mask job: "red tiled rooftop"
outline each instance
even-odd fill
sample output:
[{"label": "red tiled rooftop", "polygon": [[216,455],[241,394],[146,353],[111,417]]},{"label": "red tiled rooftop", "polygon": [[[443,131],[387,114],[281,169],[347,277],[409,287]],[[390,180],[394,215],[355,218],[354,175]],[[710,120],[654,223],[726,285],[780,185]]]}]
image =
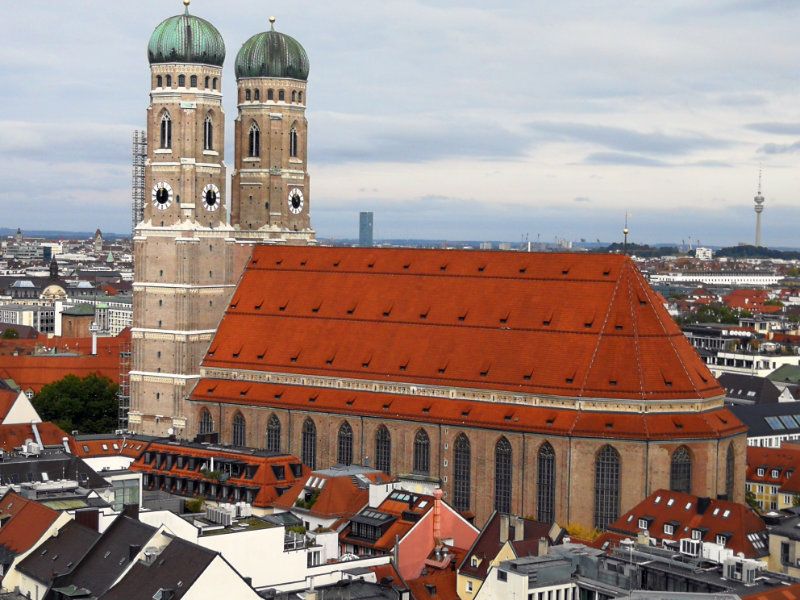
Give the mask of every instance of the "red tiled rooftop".
[{"label": "red tiled rooftop", "polygon": [[660,400],[710,398],[724,393],[631,260],[621,255],[591,254],[547,254],[500,252],[257,246],[204,360],[205,366],[501,390],[568,397]]},{"label": "red tiled rooftop", "polygon": [[[775,485],[788,484],[793,474],[800,470],[800,447],[793,447],[785,445],[780,448],[771,448],[751,446],[747,446],[747,467],[746,478],[747,482],[766,483]],[[794,487],[800,491],[800,476],[794,480]],[[778,478],[773,477],[773,470],[778,470]],[[764,469],[763,475],[758,474],[759,469]]]},{"label": "red tiled rooftop", "polygon": [[[311,491],[318,491],[318,496],[312,507],[306,511],[311,515],[323,518],[350,517],[357,513],[369,503],[369,489],[358,485],[351,476],[346,475],[335,477],[313,473],[297,481],[272,504],[273,507],[288,510],[293,509],[298,498],[307,489]],[[377,481],[381,479],[385,482],[391,479],[383,473],[365,473],[365,477],[372,481]],[[311,479],[325,480],[324,486],[320,487],[319,482],[313,487],[307,487]]]},{"label": "red tiled rooftop", "polygon": [[521,405],[397,395],[370,392],[209,379],[200,380],[191,396],[193,400],[217,403],[271,407],[322,412],[394,418],[403,420],[530,432],[537,431],[549,434],[637,439],[673,439],[676,435],[695,438],[712,438],[744,432],[746,428],[727,408],[721,408],[699,413],[615,413],[580,411]]},{"label": "red tiled rooftop", "polygon": [[[0,448],[7,453],[19,447],[27,440],[36,440],[31,424],[6,424],[0,426]],[[42,443],[46,446],[58,446],[62,445],[64,438],[70,439],[67,433],[52,422],[44,422],[35,424],[41,437]]]},{"label": "red tiled rooftop", "polygon": [[30,549],[36,541],[40,539],[59,516],[58,512],[36,502],[25,498],[13,492],[8,492],[0,501],[0,518],[11,517],[0,528],[0,545],[13,553],[20,554]]}]

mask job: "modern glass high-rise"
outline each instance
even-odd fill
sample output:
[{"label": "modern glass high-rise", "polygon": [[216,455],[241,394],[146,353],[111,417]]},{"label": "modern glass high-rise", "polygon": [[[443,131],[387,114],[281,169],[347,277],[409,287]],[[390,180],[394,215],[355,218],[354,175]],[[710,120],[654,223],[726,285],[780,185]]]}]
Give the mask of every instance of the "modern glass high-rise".
[{"label": "modern glass high-rise", "polygon": [[359,246],[364,247],[373,247],[373,212],[360,212],[359,233]]}]

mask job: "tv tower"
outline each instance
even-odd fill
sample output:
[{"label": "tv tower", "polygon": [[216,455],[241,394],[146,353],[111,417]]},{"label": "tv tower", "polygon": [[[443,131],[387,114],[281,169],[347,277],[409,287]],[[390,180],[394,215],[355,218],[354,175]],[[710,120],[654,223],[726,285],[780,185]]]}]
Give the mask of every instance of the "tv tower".
[{"label": "tv tower", "polygon": [[628,227],[628,213],[626,210],[625,217],[625,224],[623,230],[624,239],[623,244],[623,254],[627,255],[628,236],[630,231]]},{"label": "tv tower", "polygon": [[758,187],[757,195],[754,198],[754,210],[756,214],[755,245],[757,247],[762,247],[761,217],[761,213],[763,212],[765,199],[762,194],[761,189],[761,182],[762,174],[761,169],[759,170]]}]

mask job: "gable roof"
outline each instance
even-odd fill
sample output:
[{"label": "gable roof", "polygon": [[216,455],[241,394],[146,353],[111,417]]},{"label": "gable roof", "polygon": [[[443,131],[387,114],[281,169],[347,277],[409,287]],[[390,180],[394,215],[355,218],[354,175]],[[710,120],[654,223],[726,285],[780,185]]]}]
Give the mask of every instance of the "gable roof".
[{"label": "gable roof", "polygon": [[94,544],[100,536],[98,532],[71,520],[60,529],[57,536],[53,536],[44,542],[32,553],[17,565],[17,569],[21,572],[48,586],[58,576],[69,572],[74,565],[78,563]]},{"label": "gable roof", "polygon": [[800,366],[796,365],[784,364],[766,376],[769,380],[776,382],[796,384],[800,383]]},{"label": "gable roof", "polygon": [[141,548],[157,532],[155,528],[124,515],[119,515],[109,526],[84,557],[70,573],[56,578],[53,584],[53,588],[66,588],[71,586],[88,590],[95,596],[101,596],[130,565],[130,546],[135,545]]},{"label": "gable roof", "polygon": [[0,546],[7,552],[14,555],[25,552],[31,548],[35,542],[39,540],[58,517],[59,513],[32,500],[27,499],[12,491],[8,491],[0,500],[0,520],[9,519],[0,528]]},{"label": "gable roof", "polygon": [[[704,542],[714,542],[719,535],[726,537],[725,547],[748,558],[757,558],[767,556],[769,552],[766,524],[749,506],[729,501],[698,497],[684,493],[662,489],[655,492],[623,515],[609,527],[609,531],[635,536],[643,530],[639,527],[639,520],[645,519],[650,537],[677,542],[684,538],[692,538],[692,530],[702,530]],[[664,525],[672,525],[673,534],[665,534]]]},{"label": "gable roof", "polygon": [[283,372],[500,390],[557,396],[649,400],[700,399],[721,396],[722,390],[630,259],[620,255],[341,248],[257,246],[204,360],[203,366]]},{"label": "gable roof", "polygon": [[[753,483],[765,483],[775,485],[786,484],[795,472],[800,471],[800,448],[784,445],[779,448],[774,448],[754,446],[747,446],[747,460],[746,481]],[[764,470],[763,476],[758,474],[760,468]],[[773,477],[773,471],[778,470],[777,477]]]},{"label": "gable roof", "polygon": [[800,405],[796,402],[781,402],[775,403],[750,405],[738,404],[730,404],[729,409],[737,418],[748,427],[748,437],[781,436],[800,433]]},{"label": "gable roof", "polygon": [[728,373],[722,373],[717,380],[725,391],[726,397],[730,399],[740,400],[756,404],[775,403],[779,401],[780,391],[770,379],[751,375]]},{"label": "gable roof", "polygon": [[[510,541],[513,549],[517,557],[538,556],[538,544],[540,537],[549,538],[550,525],[529,519],[519,519],[523,524],[522,540],[514,541],[510,526],[507,534],[512,537],[503,540],[501,536],[502,524],[503,519],[513,518],[495,511],[485,525],[473,545],[466,553],[463,560],[458,568],[459,573],[469,577],[484,580],[490,567],[490,563],[495,559],[506,542]],[[472,557],[476,557],[480,563],[476,566],[472,566]]]},{"label": "gable roof", "polygon": [[155,561],[150,564],[138,561],[113,588],[99,597],[103,600],[153,600],[159,590],[172,590],[174,595],[170,597],[174,600],[182,598],[200,576],[218,555],[218,553],[173,536],[168,545],[164,548]]},{"label": "gable roof", "polygon": [[[35,440],[35,436],[32,424],[2,424],[0,427],[0,449],[6,452],[12,452],[15,448],[19,448],[26,440]],[[39,433],[44,446],[62,446],[64,438],[70,439],[67,433],[51,422],[36,423]]]}]

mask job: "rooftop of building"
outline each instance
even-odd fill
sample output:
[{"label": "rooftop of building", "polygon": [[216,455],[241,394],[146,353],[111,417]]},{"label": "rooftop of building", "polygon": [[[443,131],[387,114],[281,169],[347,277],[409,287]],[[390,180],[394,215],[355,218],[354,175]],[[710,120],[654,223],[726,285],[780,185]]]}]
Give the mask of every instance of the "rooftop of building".
[{"label": "rooftop of building", "polygon": [[740,404],[734,404],[729,407],[730,411],[748,428],[748,437],[781,436],[800,434],[800,405],[796,402],[782,402],[778,403],[748,405]]},{"label": "rooftop of building", "polygon": [[[621,255],[513,253],[470,251],[257,246],[203,362],[208,367],[270,371],[496,390],[587,399],[669,400],[717,398],[723,392],[630,259]],[[418,343],[423,331],[428,343]]]}]

